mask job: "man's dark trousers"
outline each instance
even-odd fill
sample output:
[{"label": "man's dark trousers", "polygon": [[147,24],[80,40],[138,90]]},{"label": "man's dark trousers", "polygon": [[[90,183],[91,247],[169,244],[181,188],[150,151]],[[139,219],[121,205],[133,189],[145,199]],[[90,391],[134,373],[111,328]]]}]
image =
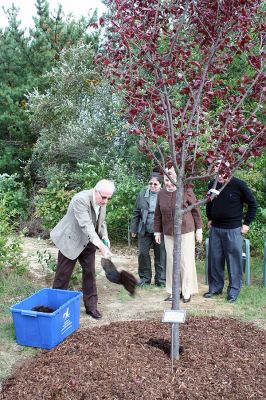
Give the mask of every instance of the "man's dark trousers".
[{"label": "man's dark trousers", "polygon": [[86,311],[95,311],[97,308],[97,302],[98,300],[96,282],[95,263],[95,259],[96,247],[91,243],[89,243],[75,260],[71,260],[66,257],[59,251],[58,254],[58,259],[57,268],[53,284],[53,288],[58,289],[68,289],[70,279],[74,268],[78,260],[82,268],[82,281],[83,299]]},{"label": "man's dark trousers", "polygon": [[165,252],[164,243],[158,244],[155,242],[155,238],[153,233],[148,233],[146,232],[144,236],[139,236],[138,241],[138,251],[139,249],[138,263],[139,265],[138,272],[140,279],[148,283],[151,283],[152,275],[152,270],[150,252],[150,250],[153,246],[154,252],[155,276],[155,284],[165,284],[166,274],[165,270],[166,260],[166,256]]},{"label": "man's dark trousers", "polygon": [[227,292],[228,296],[237,297],[242,285],[243,263],[242,252],[243,244],[243,240],[241,232],[241,227],[232,229],[227,229],[215,227],[211,227],[209,235],[208,269],[209,291],[216,292],[223,289],[224,285],[224,277],[225,261],[227,265],[229,280],[229,284]]}]

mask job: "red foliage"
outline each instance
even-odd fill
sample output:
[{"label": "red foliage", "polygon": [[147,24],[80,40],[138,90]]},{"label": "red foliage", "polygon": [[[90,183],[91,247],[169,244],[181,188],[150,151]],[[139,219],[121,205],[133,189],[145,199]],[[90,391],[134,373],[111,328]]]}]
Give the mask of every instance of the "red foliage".
[{"label": "red foliage", "polygon": [[[125,114],[129,122],[133,126],[132,133],[139,135],[143,140],[142,150],[157,160],[161,166],[165,165],[165,158],[169,154],[178,172],[184,171],[183,181],[199,174],[208,175],[211,171],[211,164],[218,159],[230,162],[232,171],[250,157],[259,155],[265,144],[264,128],[260,120],[264,79],[262,66],[264,53],[262,49],[263,25],[260,18],[260,0],[201,0],[200,2],[180,0],[129,0],[119,1],[109,1],[112,13],[110,18],[104,21],[108,38],[102,55],[97,60],[99,64],[104,66],[113,84],[123,96],[126,103]],[[163,154],[159,147],[164,142],[169,144],[168,154]],[[238,68],[237,72],[232,73],[233,68]],[[236,82],[235,75],[239,75]]]}]

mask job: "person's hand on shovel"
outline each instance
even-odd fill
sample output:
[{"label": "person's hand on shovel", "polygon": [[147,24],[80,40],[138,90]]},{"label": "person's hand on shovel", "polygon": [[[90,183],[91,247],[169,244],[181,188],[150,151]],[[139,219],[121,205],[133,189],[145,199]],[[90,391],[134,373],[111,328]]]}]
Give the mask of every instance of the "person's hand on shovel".
[{"label": "person's hand on shovel", "polygon": [[107,242],[107,239],[103,239],[99,245],[99,248],[101,252],[102,257],[106,258],[107,257],[111,257],[112,254],[110,250],[110,244],[109,239]]},{"label": "person's hand on shovel", "polygon": [[110,257],[112,255],[109,248],[103,244],[99,245],[99,248],[101,252],[102,257],[105,258]]}]

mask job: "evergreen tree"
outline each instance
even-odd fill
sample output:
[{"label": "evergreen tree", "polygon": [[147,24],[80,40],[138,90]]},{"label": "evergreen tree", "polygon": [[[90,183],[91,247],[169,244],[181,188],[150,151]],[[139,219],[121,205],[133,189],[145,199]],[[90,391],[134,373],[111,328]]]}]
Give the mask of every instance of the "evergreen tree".
[{"label": "evergreen tree", "polygon": [[60,60],[55,68],[45,76],[49,83],[49,88],[44,94],[36,90],[29,94],[29,106],[31,126],[34,131],[38,131],[40,135],[35,147],[30,164],[31,176],[33,180],[41,178],[45,182],[49,181],[49,169],[56,166],[58,171],[63,167],[69,172],[74,170],[78,162],[85,162],[92,158],[99,157],[103,159],[107,154],[112,158],[116,157],[117,152],[120,148],[117,137],[119,132],[123,131],[120,115],[117,110],[119,101],[118,97],[113,95],[110,87],[95,70],[93,60],[95,53],[92,46],[82,44],[63,51],[60,55]]},{"label": "evergreen tree", "polygon": [[18,17],[18,10],[14,5],[9,9],[5,11],[8,17],[8,27],[0,31],[0,57],[3,61],[0,66],[0,161],[0,173],[8,173],[21,172],[31,154],[32,148],[38,137],[38,131],[30,131],[27,112],[27,93],[36,88],[42,92],[46,89],[48,83],[43,76],[46,71],[50,71],[57,63],[61,51],[79,42],[90,43],[92,47],[98,48],[98,33],[88,33],[88,28],[96,17],[96,12],[92,16],[82,17],[77,21],[71,16],[65,16],[60,5],[53,14],[49,9],[49,3],[45,0],[36,0],[37,15],[34,19],[35,27],[29,30],[29,35],[21,27]]},{"label": "evergreen tree", "polygon": [[0,102],[0,172],[14,173],[19,167],[19,158],[24,159],[29,155],[26,143],[29,143],[33,140],[27,134],[27,126],[26,117],[24,111],[26,104],[24,93],[25,93],[31,79],[27,58],[28,39],[25,36],[25,31],[20,28],[20,22],[17,18],[18,13],[18,9],[13,6],[7,11],[9,26],[3,31],[1,31],[0,42],[0,57],[2,61],[0,64],[0,94],[1,92]]}]

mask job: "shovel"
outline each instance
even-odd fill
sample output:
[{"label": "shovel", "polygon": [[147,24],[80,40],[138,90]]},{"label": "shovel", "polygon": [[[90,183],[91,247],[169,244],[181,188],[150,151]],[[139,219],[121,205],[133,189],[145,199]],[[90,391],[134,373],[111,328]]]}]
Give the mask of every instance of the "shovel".
[{"label": "shovel", "polygon": [[101,261],[101,265],[105,272],[106,277],[110,282],[123,285],[126,290],[128,291],[131,296],[134,296],[137,283],[137,279],[134,276],[134,275],[125,270],[123,270],[119,272],[110,258],[103,258],[102,256]]}]

